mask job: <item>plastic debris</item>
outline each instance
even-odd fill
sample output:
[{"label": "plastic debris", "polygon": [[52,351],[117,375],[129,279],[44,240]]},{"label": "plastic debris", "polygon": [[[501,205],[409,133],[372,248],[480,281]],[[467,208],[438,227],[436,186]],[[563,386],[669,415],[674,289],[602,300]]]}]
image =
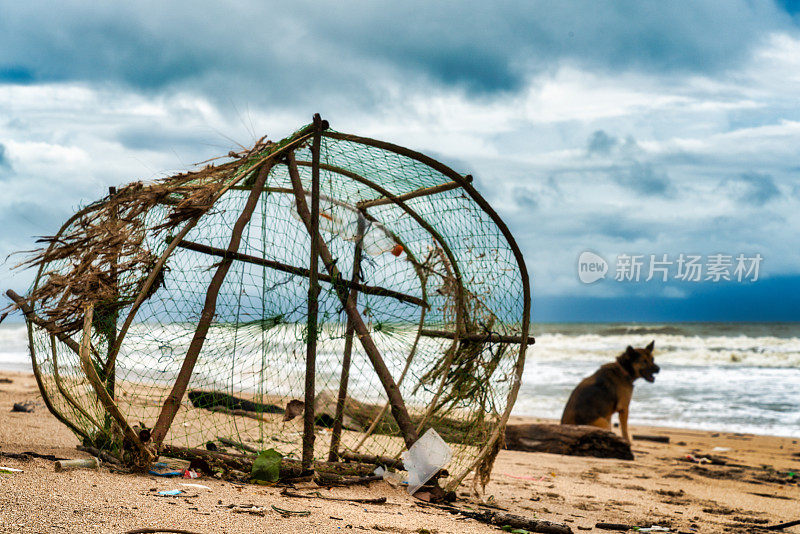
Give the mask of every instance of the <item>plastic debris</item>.
[{"label": "plastic debris", "polygon": [[197,489],[211,490],[211,488],[207,486],[201,484],[189,483],[182,483],[179,485],[186,487]]},{"label": "plastic debris", "polygon": [[162,462],[158,462],[153,465],[153,469],[149,470],[149,474],[156,476],[163,477],[179,477],[183,475],[183,470],[179,470],[171,469],[166,463]]},{"label": "plastic debris", "polygon": [[200,476],[196,471],[188,469],[187,469],[185,470],[184,470],[182,475],[184,479],[193,479],[200,478]]},{"label": "plastic debris", "polygon": [[183,490],[177,489],[173,489],[175,490],[168,490],[160,491],[159,490],[158,495],[163,496],[178,496],[183,494]]},{"label": "plastic debris", "polygon": [[0,466],[0,473],[20,473],[24,471],[21,469],[14,468],[10,467]]},{"label": "plastic debris", "polygon": [[[345,240],[358,243],[360,241],[362,250],[370,255],[376,256],[389,252],[397,258],[404,253],[404,247],[398,243],[388,230],[380,223],[367,220],[358,209],[348,204],[320,195],[319,200],[319,230],[325,233],[337,235]],[[302,220],[294,205],[291,209],[292,216],[298,220]],[[311,195],[306,195],[306,204],[311,205]]]},{"label": "plastic debris", "polygon": [[99,467],[100,463],[97,458],[91,457],[93,458],[85,459],[61,460],[55,462],[54,466],[55,472],[60,472],[69,469],[85,468],[90,469],[95,469]]},{"label": "plastic debris", "polygon": [[422,486],[449,463],[452,456],[452,451],[448,445],[434,429],[430,429],[414,443],[408,451],[402,453],[403,464],[408,474],[408,493],[412,495]]}]

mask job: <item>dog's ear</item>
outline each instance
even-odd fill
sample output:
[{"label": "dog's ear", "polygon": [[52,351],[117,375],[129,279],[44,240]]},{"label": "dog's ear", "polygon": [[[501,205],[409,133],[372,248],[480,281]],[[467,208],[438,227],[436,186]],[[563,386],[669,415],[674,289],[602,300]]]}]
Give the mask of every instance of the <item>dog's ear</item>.
[{"label": "dog's ear", "polygon": [[620,362],[625,361],[631,362],[635,360],[639,355],[637,351],[633,347],[629,345],[626,349],[624,353],[619,356],[618,359]]},{"label": "dog's ear", "polygon": [[645,348],[645,349],[648,353],[652,353],[654,348],[654,344],[655,342],[653,339]]}]

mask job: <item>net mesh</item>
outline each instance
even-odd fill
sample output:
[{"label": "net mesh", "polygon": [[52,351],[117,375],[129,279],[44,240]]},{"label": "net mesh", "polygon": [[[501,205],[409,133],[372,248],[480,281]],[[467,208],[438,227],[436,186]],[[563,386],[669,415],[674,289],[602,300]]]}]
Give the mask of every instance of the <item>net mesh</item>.
[{"label": "net mesh", "polygon": [[[356,268],[366,289],[357,292],[357,307],[404,400],[418,432],[433,428],[450,444],[453,455],[449,471],[454,474],[472,468],[505,412],[525,354],[520,342],[500,337],[522,336],[528,325],[523,323],[524,277],[511,247],[491,215],[478,206],[471,194],[426,161],[328,131],[321,142],[319,231],[344,280],[350,280]],[[76,278],[77,266],[94,266],[105,275],[112,298],[93,296],[92,361],[128,422],[152,427],[177,376],[197,326],[210,283],[221,257],[207,251],[228,248],[235,222],[244,209],[258,164],[281,144],[258,148],[229,164],[139,187],[164,189],[146,209],[127,213],[124,201],[110,210],[113,196],[88,207],[68,223],[38,260],[41,270],[31,294],[34,311],[61,326],[61,334],[80,344],[78,291],[67,282]],[[301,457],[303,420],[285,412],[290,401],[304,399],[309,277],[274,265],[308,269],[311,238],[298,214],[287,165],[282,161],[273,165],[250,221],[244,229],[238,253],[264,261],[234,260],[219,290],[215,314],[176,417],[164,443],[196,448],[221,438],[257,449],[274,448],[286,456]],[[119,443],[109,417],[82,369],[79,355],[51,330],[30,324],[32,356],[40,374],[42,391],[52,406],[86,440],[109,449]],[[406,447],[378,377],[357,336],[353,343],[339,451],[397,458]],[[333,282],[321,281],[317,338],[315,459],[327,459],[348,331],[348,318]],[[135,250],[116,247],[108,254],[97,254],[91,243],[54,255],[65,238],[111,220],[129,236],[136,234]],[[168,257],[151,290],[134,314],[111,371],[103,362],[116,344],[119,326],[131,312],[144,281],[173,238],[186,228],[190,228]],[[307,141],[293,149],[304,190],[311,191],[311,150]],[[206,187],[204,206],[186,206],[187,193],[176,185],[193,192]],[[397,203],[386,200],[385,193],[400,196],[429,188],[438,190]],[[140,266],[129,261],[137,254],[147,254]],[[183,245],[187,242],[205,246],[204,252]],[[356,247],[361,248],[361,264],[355,265]],[[63,309],[72,303],[74,310],[68,318]],[[60,277],[68,281],[53,290]]]}]

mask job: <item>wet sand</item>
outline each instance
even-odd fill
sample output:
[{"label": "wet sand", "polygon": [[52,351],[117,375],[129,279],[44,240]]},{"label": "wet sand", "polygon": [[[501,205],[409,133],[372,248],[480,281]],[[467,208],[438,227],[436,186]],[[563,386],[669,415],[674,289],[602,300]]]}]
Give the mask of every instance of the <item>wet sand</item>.
[{"label": "wet sand", "polygon": [[[575,531],[604,532],[594,527],[600,522],[641,526],[662,525],[674,532],[742,532],[756,527],[800,519],[800,485],[788,472],[800,473],[800,439],[634,426],[631,433],[670,437],[669,443],[634,440],[635,461],[613,460],[501,451],[485,496],[489,503],[516,514],[568,524]],[[352,529],[401,533],[450,533],[495,532],[499,529],[422,505],[403,490],[378,481],[366,487],[314,489],[324,496],[359,498],[387,497],[387,504],[359,504],[350,502],[282,497],[280,488],[233,484],[208,477],[193,480],[167,479],[150,476],[113,473],[106,469],[54,472],[54,462],[42,459],[19,460],[0,456],[0,466],[22,469],[21,473],[0,474],[0,532],[39,533],[64,532],[109,533],[141,528],[173,528],[202,533],[275,532],[327,532]],[[78,439],[46,410],[31,373],[0,372],[10,383],[0,383],[0,453],[33,452],[67,458],[88,457],[75,449]],[[458,507],[481,509],[481,502],[471,495],[469,478],[458,490]],[[726,465],[693,463],[685,457],[709,454]],[[14,402],[33,401],[34,413],[11,413]],[[271,506],[283,509],[310,512],[309,516],[284,516]],[[184,489],[184,496],[161,497],[158,490]],[[202,484],[211,489],[187,487],[181,483]],[[785,530],[800,533],[800,525]],[[512,422],[532,422],[516,417]]]}]

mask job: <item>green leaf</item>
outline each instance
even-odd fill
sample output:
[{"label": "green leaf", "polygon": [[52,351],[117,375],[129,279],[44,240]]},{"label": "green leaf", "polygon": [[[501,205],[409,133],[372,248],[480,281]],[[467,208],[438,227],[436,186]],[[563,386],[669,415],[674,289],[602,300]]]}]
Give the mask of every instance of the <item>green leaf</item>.
[{"label": "green leaf", "polygon": [[283,456],[274,449],[269,449],[261,452],[254,462],[251,471],[251,476],[255,481],[272,482],[276,482],[279,478],[280,467]]}]

